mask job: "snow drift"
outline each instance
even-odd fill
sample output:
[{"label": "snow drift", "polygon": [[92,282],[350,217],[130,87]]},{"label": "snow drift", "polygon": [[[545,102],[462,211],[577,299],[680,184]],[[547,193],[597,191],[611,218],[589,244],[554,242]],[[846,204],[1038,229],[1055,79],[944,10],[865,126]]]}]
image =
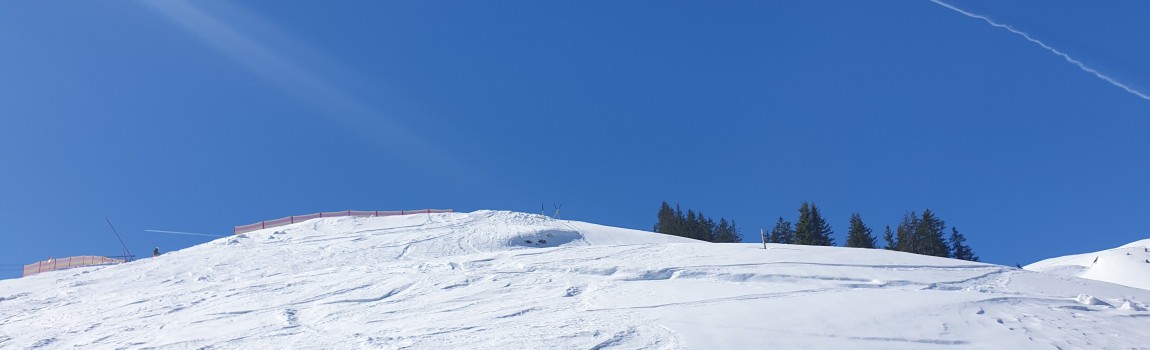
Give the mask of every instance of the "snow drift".
[{"label": "snow drift", "polygon": [[235,348],[348,349],[447,348],[588,349],[850,348],[854,349],[1071,348],[1145,348],[1150,341],[1145,329],[1150,291],[1013,268],[879,250],[778,245],[704,243],[676,237],[511,212],[481,211],[472,213],[426,214],[393,217],[321,219],[229,237],[154,258],[119,265],[50,272],[17,280],[0,281],[0,348],[230,349]]},{"label": "snow drift", "polygon": [[1028,270],[1062,275],[1073,276],[1150,290],[1150,239],[1146,239],[1127,244],[1117,248],[1092,253],[1072,255],[1043,260],[1023,267]]}]

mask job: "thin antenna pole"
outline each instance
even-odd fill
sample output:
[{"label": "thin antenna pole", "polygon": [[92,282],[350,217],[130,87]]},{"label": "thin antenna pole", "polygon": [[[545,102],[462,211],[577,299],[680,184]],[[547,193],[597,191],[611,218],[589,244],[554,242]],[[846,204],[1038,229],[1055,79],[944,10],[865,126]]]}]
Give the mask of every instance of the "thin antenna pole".
[{"label": "thin antenna pole", "polygon": [[124,243],[122,239],[118,234],[118,233],[108,218],[106,217],[105,219],[113,231],[119,241],[120,242],[123,249],[123,252],[126,259],[130,259],[131,256],[130,252]]}]

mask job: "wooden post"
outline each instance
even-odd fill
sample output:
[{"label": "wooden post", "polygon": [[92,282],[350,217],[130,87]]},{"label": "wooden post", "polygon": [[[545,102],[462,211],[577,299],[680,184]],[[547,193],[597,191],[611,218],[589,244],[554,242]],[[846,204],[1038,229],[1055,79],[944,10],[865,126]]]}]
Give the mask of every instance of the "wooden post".
[{"label": "wooden post", "polygon": [[760,230],[763,244],[763,249],[767,249],[766,245],[765,230],[761,228]]}]

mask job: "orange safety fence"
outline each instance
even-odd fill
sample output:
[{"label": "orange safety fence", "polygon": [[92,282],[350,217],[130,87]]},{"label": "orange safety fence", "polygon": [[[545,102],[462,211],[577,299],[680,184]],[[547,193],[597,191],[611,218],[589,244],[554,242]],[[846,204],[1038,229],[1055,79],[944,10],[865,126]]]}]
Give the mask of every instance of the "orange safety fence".
[{"label": "orange safety fence", "polygon": [[360,211],[352,210],[332,212],[324,212],[309,214],[292,216],[245,225],[235,226],[232,234],[237,234],[286,225],[305,221],[317,218],[338,217],[354,216],[355,217],[373,217],[418,214],[449,213],[453,213],[454,209],[423,209],[421,210],[381,211]]},{"label": "orange safety fence", "polygon": [[56,258],[50,258],[46,260],[30,264],[24,265],[23,272],[23,276],[28,276],[44,272],[59,270],[77,267],[114,264],[124,263],[126,260],[117,259],[101,256],[72,256],[74,257]]}]

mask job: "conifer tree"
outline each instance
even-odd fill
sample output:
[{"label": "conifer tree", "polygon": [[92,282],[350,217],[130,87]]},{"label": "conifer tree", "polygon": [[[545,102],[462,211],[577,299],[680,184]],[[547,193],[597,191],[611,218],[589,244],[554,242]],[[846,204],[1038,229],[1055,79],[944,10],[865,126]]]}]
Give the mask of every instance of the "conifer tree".
[{"label": "conifer tree", "polygon": [[728,240],[725,242],[733,243],[737,243],[742,242],[743,238],[737,227],[736,222],[732,219],[730,222],[730,231],[727,237]]},{"label": "conifer tree", "polygon": [[794,244],[809,245],[821,245],[826,246],[835,245],[832,236],[833,232],[830,226],[822,216],[820,211],[814,203],[803,202],[799,208],[800,215],[795,225]]},{"label": "conifer tree", "polygon": [[904,217],[902,221],[896,228],[896,233],[897,245],[895,246],[897,251],[916,253],[918,251],[919,247],[918,241],[915,235],[919,221],[915,212],[912,211],[904,213]]},{"label": "conifer tree", "polygon": [[943,257],[948,257],[950,252],[944,236],[945,222],[928,209],[923,212],[919,225],[916,228],[915,235],[920,244],[920,250],[913,252],[919,254]]},{"label": "conifer tree", "polygon": [[688,209],[683,225],[682,229],[683,229],[681,236],[694,239],[698,239],[697,231],[700,231],[700,227],[698,218],[696,214],[692,209]]},{"label": "conifer tree", "polygon": [[832,237],[833,233],[831,227],[822,216],[820,211],[816,205],[812,201],[810,207],[812,227],[811,236],[813,239],[813,245],[831,246],[835,245],[834,240]]},{"label": "conifer tree", "polygon": [[718,243],[736,243],[741,241],[741,235],[737,232],[737,228],[735,226],[734,221],[728,222],[725,218],[721,218],[715,231],[715,238],[713,242]]},{"label": "conifer tree", "polygon": [[957,229],[956,227],[952,227],[952,232],[950,237],[951,247],[951,257],[956,259],[979,262],[981,260],[975,255],[970,246],[965,244],[966,239]]},{"label": "conifer tree", "polygon": [[666,234],[671,234],[672,228],[676,219],[675,212],[666,201],[663,201],[657,214],[657,221],[653,228],[654,233],[655,232]]},{"label": "conifer tree", "polygon": [[897,244],[894,239],[890,226],[886,224],[884,235],[883,237],[886,245],[884,249],[889,250],[897,250]]},{"label": "conifer tree", "polygon": [[694,234],[696,239],[709,242],[715,242],[715,233],[717,226],[715,222],[700,212],[697,216],[698,223],[697,226],[697,230]]},{"label": "conifer tree", "polygon": [[799,216],[794,227],[794,244],[807,245],[812,245],[811,233],[813,229],[810,207],[809,202],[803,202],[799,209]]},{"label": "conifer tree", "polygon": [[769,238],[769,243],[790,244],[794,244],[794,231],[790,222],[786,221],[781,217],[779,217],[777,223],[771,231]]},{"label": "conifer tree", "polygon": [[866,226],[861,219],[861,215],[857,213],[853,213],[850,219],[850,223],[848,231],[848,235],[846,245],[847,247],[864,248],[875,248],[875,238],[872,234],[872,230]]}]

